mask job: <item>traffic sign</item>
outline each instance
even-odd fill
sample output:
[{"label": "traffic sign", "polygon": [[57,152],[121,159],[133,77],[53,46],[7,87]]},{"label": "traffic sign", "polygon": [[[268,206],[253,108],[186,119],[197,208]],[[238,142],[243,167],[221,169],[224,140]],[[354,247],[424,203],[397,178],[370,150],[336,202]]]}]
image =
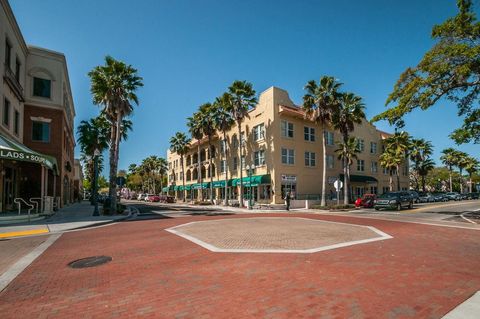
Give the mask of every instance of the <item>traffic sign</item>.
[{"label": "traffic sign", "polygon": [[339,191],[343,186],[343,182],[339,180],[337,180],[334,182],[334,186],[337,191]]}]

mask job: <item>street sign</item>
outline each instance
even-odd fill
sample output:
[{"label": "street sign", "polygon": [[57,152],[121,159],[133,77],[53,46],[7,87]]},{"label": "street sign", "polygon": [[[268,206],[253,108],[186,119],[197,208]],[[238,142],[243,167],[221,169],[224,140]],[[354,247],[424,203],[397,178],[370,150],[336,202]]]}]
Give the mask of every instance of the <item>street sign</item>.
[{"label": "street sign", "polygon": [[337,180],[334,182],[334,186],[337,191],[338,192],[343,186],[343,182],[339,180]]}]

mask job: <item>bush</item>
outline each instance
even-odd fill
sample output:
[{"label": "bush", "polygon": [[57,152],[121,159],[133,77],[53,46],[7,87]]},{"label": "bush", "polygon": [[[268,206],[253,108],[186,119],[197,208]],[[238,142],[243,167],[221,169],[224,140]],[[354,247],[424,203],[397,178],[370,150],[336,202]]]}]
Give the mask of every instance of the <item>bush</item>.
[{"label": "bush", "polygon": [[194,205],[207,206],[213,205],[212,204],[212,203],[208,201],[196,201],[195,200]]}]

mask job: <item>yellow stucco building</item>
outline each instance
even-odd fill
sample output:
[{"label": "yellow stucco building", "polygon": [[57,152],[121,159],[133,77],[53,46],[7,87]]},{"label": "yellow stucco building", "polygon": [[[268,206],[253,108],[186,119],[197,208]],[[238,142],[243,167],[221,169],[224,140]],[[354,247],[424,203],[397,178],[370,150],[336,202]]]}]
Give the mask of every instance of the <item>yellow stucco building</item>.
[{"label": "yellow stucco building", "polygon": [[[257,106],[249,112],[249,117],[242,122],[242,132],[246,132],[247,140],[241,143],[238,137],[238,129],[236,125],[227,133],[227,156],[224,152],[222,133],[218,132],[212,142],[213,148],[209,151],[206,137],[201,142],[201,172],[197,168],[197,140],[192,140],[190,144],[190,152],[184,156],[185,190],[183,186],[180,158],[178,154],[167,151],[169,186],[162,190],[175,195],[177,200],[181,200],[184,192],[187,200],[198,200],[202,189],[204,200],[210,197],[210,182],[213,188],[213,199],[224,199],[225,173],[228,169],[227,196],[234,201],[238,201],[239,195],[240,160],[243,160],[243,186],[247,199],[251,190],[256,203],[283,203],[286,192],[290,191],[296,199],[319,199],[321,193],[323,165],[327,165],[327,200],[335,200],[336,192],[333,183],[338,179],[343,180],[343,170],[341,161],[337,159],[335,152],[341,139],[340,132],[327,128],[326,138],[327,144],[326,148],[327,160],[323,162],[321,127],[306,118],[303,109],[292,102],[286,91],[275,87],[271,87],[260,94]],[[357,125],[351,135],[359,139],[359,147],[361,151],[351,167],[350,199],[353,199],[366,193],[382,194],[390,189],[390,172],[380,166],[379,157],[382,151],[382,140],[389,136],[365,120],[361,125]],[[408,163],[404,164],[400,173],[400,188],[407,190],[409,185],[408,170]],[[212,184],[209,174],[209,160],[212,156]],[[247,167],[255,166],[250,178],[247,173]],[[243,147],[243,158],[239,159],[238,147]],[[393,189],[397,189],[396,178],[393,178]],[[203,183],[199,180],[201,174]]]}]

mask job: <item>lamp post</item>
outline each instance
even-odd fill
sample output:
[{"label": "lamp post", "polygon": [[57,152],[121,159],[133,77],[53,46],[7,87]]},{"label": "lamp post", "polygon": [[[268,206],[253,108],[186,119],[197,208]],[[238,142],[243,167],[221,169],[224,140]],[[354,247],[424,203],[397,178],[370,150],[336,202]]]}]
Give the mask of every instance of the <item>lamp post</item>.
[{"label": "lamp post", "polygon": [[93,187],[93,195],[94,209],[93,216],[100,216],[98,206],[98,179],[98,158],[101,152],[97,149],[95,149],[94,154],[94,168]]},{"label": "lamp post", "polygon": [[249,190],[250,188],[249,197],[249,202],[248,209],[253,209],[253,202],[252,181],[252,177],[255,167],[255,165],[247,165],[246,167],[247,175],[249,178]]}]

